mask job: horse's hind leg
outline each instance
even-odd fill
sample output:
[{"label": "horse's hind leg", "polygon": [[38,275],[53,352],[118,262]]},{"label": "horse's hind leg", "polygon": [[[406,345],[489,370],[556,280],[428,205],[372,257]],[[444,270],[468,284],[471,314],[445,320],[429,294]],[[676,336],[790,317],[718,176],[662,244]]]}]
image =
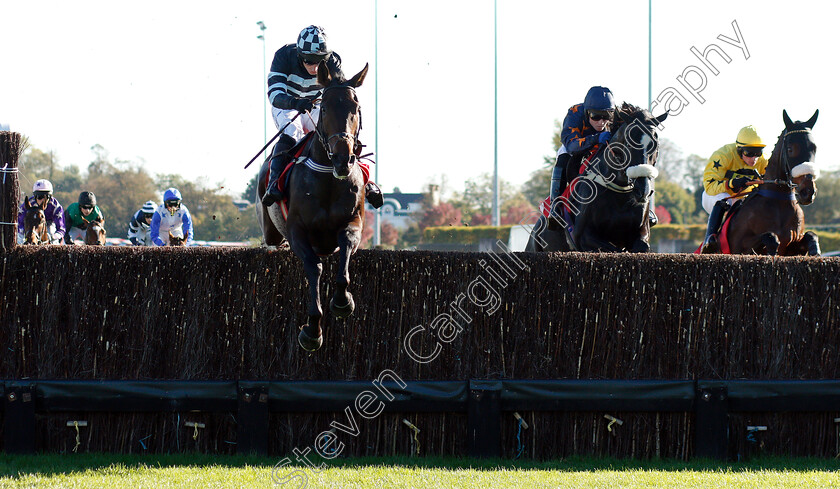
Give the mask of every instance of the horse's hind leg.
[{"label": "horse's hind leg", "polygon": [[361,234],[349,229],[341,232],[338,239],[339,249],[339,264],[338,272],[336,276],[336,283],[335,292],[330,302],[330,308],[333,314],[338,318],[343,318],[347,317],[353,313],[355,306],[352,295],[348,290],[350,282],[349,267],[349,261],[353,250],[358,246]]}]

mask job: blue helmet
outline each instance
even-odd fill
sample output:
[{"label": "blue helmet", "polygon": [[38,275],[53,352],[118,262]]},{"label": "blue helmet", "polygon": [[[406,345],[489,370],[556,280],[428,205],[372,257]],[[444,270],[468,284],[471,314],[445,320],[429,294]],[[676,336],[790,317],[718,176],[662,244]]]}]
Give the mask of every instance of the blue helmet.
[{"label": "blue helmet", "polygon": [[595,86],[589,89],[584,101],[584,111],[611,111],[615,110],[615,104],[612,92],[606,87]]},{"label": "blue helmet", "polygon": [[180,201],[182,200],[181,193],[175,188],[168,188],[164,193],[163,200],[164,202],[171,201],[175,200]]}]

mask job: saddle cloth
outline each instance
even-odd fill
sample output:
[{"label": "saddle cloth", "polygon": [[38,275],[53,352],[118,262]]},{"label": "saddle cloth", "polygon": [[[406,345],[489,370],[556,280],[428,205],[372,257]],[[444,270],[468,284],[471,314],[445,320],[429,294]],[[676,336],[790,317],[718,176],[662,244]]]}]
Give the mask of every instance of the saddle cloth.
[{"label": "saddle cloth", "polygon": [[[289,160],[286,164],[281,174],[278,179],[277,184],[280,191],[284,196],[280,206],[283,212],[284,218],[287,217],[288,203],[288,194],[286,191],[291,173],[292,168],[298,163],[306,161],[306,159],[301,157],[308,140],[315,134],[314,131],[305,135],[288,153]],[[363,183],[368,184],[370,176],[370,165],[367,161],[357,160],[357,162],[363,175]],[[270,182],[270,172],[268,172],[265,178],[267,187]]]},{"label": "saddle cloth", "polygon": [[[569,183],[562,195],[562,200],[565,210],[564,217],[571,217],[571,209],[569,204],[573,190],[580,180],[581,176],[585,174],[591,164],[591,159],[597,152],[600,146],[596,144],[584,157],[581,161],[576,178]],[[540,203],[539,208],[545,217],[548,218],[550,213],[551,207],[550,196]],[[567,218],[566,222],[571,222]]]}]

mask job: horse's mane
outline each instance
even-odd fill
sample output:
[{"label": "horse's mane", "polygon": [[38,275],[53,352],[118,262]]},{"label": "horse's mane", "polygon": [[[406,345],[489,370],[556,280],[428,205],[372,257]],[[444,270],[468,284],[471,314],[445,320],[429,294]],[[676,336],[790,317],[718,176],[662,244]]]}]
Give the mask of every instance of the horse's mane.
[{"label": "horse's mane", "polygon": [[614,132],[627,121],[640,117],[646,120],[651,119],[652,115],[646,110],[626,102],[623,102],[621,106],[617,108],[616,113],[617,117],[614,118],[614,127],[610,130]]}]

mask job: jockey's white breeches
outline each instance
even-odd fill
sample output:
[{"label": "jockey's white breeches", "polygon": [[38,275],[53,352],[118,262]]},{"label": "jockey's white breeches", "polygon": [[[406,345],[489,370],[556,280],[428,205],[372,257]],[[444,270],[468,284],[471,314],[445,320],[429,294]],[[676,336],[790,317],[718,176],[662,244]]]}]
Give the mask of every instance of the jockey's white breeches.
[{"label": "jockey's white breeches", "polygon": [[702,205],[705,211],[710,214],[715,204],[719,201],[728,199],[728,202],[730,205],[739,199],[734,198],[730,198],[730,195],[728,193],[724,192],[714,195],[710,195],[704,190],[702,197]]},{"label": "jockey's white breeches", "polygon": [[306,134],[316,129],[316,125],[319,117],[320,109],[319,103],[308,113],[302,113],[287,126],[286,126],[299,112],[295,110],[291,110],[279,109],[275,107],[272,108],[272,115],[276,128],[279,130],[285,126],[284,133],[289,135],[298,141]]}]

